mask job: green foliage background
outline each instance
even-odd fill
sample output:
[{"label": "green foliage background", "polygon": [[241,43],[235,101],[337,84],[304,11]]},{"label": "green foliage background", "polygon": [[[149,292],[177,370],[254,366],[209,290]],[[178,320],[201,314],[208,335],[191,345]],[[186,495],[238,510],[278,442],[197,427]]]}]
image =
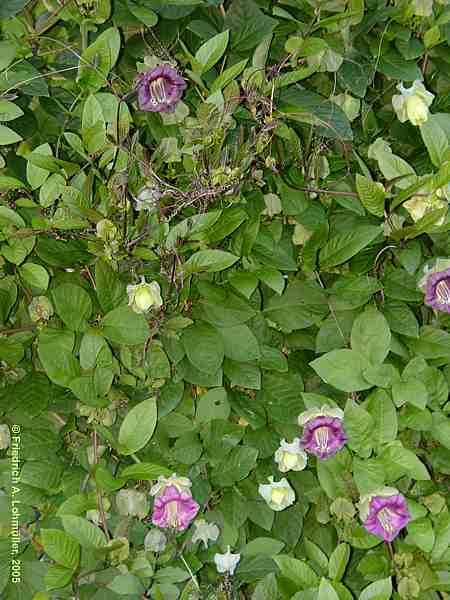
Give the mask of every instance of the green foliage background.
[{"label": "green foliage background", "polygon": [[[450,317],[426,307],[418,284],[426,261],[450,255],[448,206],[432,207],[415,222],[403,205],[427,184],[430,196],[450,185],[450,7],[436,0],[430,17],[414,15],[414,2],[374,0],[117,0],[7,0],[0,5],[0,410],[2,423],[21,426],[21,582],[10,582],[10,450],[0,454],[0,593],[4,599],[141,599],[174,599],[331,600],[444,599],[450,593],[450,523],[448,507],[450,464]],[[119,515],[115,502],[118,489],[129,487],[148,493],[154,479],[173,472],[190,477],[203,516],[220,527],[220,538],[207,548],[191,542],[192,530],[171,539],[161,555],[143,549],[151,519]],[[307,470],[286,474],[296,494],[295,505],[275,514],[258,494],[258,484],[281,476],[272,457],[281,439],[298,437],[297,414],[324,403],[344,409],[348,445],[328,462],[309,457]],[[355,508],[360,496],[384,485],[396,486],[406,497],[413,519],[391,548],[364,530]],[[189,84],[175,114],[140,112],[134,93],[137,75],[160,62],[173,62]],[[435,97],[427,123],[419,127],[399,122],[390,103],[397,84],[421,79]],[[137,284],[142,276],[161,285],[163,306],[143,317],[127,306],[126,285]],[[229,546],[242,557],[232,580],[217,575],[212,556]],[[152,211],[136,211],[135,199],[145,185],[160,197]],[[29,307],[46,296],[54,314],[43,320]],[[117,228],[105,242],[96,232],[96,224],[107,217]],[[86,512],[101,509],[108,513],[107,528],[88,522]],[[350,95],[355,115],[332,99],[343,93]],[[373,156],[368,147],[380,137],[391,145]],[[108,539],[128,538],[129,552],[118,543],[107,546]]]}]

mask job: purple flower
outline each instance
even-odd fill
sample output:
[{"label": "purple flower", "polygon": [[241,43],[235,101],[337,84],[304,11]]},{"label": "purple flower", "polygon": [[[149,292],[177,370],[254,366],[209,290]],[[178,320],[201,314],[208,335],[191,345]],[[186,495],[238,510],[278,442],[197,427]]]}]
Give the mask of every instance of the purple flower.
[{"label": "purple flower", "polygon": [[165,489],[163,493],[155,499],[152,519],[152,523],[157,526],[163,528],[172,528],[181,531],[185,530],[196,516],[199,509],[199,505],[193,498],[190,492],[186,491],[178,491],[175,486],[170,486]]},{"label": "purple flower", "polygon": [[342,424],[342,419],[337,417],[323,416],[318,416],[306,422],[301,440],[301,445],[306,451],[311,453],[322,459],[327,459],[332,456],[344,446],[347,440]]},{"label": "purple flower", "polygon": [[157,67],[141,75],[138,84],[138,101],[141,110],[153,112],[164,112],[169,113],[174,111],[186,87],[186,81],[170,66],[166,64]]},{"label": "purple flower", "polygon": [[450,313],[450,268],[443,271],[436,272],[429,275],[426,281],[425,300],[425,304],[437,310]]},{"label": "purple flower", "polygon": [[363,524],[366,530],[375,535],[389,542],[395,539],[401,529],[405,527],[410,520],[411,516],[408,510],[405,499],[402,494],[396,494],[389,496],[373,496],[370,501],[368,517]]}]

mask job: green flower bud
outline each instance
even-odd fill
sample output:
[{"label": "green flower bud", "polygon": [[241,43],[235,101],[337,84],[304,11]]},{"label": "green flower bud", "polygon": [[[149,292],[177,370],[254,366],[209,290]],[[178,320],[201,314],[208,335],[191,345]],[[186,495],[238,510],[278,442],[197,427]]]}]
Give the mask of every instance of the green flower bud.
[{"label": "green flower bud", "polygon": [[106,242],[114,240],[117,234],[117,228],[113,222],[107,219],[102,219],[97,223],[96,228],[96,233],[99,238]]}]

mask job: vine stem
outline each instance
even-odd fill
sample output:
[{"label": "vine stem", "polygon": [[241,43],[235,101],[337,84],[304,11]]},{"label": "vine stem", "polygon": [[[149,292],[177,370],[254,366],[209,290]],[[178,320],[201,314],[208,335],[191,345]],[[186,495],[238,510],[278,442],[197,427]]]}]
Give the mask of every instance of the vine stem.
[{"label": "vine stem", "polygon": [[386,542],[386,546],[387,546],[390,558],[393,563],[394,561],[394,551],[391,542]]},{"label": "vine stem", "polygon": [[[107,541],[110,542],[110,536],[107,525],[103,502],[103,498],[100,490],[96,481],[97,495],[97,504],[103,531],[104,531]],[[99,460],[98,451],[98,435],[95,429],[92,433],[92,441],[94,452],[94,463],[98,464]]]},{"label": "vine stem", "polygon": [[223,3],[219,5],[219,8],[218,6],[220,12],[223,18],[224,17],[225,19],[226,14],[225,9]]},{"label": "vine stem", "polygon": [[29,326],[25,326],[11,329],[0,329],[0,335],[12,335],[18,333],[24,332],[33,331],[36,329],[36,325],[27,325]]},{"label": "vine stem", "polygon": [[190,577],[194,584],[200,592],[200,587],[198,583],[197,579],[190,568],[182,553],[180,555],[181,562],[182,561],[186,568],[190,576]]}]

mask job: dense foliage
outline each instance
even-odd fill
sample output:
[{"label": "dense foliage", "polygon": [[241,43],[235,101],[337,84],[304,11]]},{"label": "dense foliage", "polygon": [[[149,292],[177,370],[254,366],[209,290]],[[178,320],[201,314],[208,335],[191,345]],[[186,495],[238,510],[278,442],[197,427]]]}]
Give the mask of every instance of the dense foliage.
[{"label": "dense foliage", "polygon": [[83,0],[5,0],[0,3],[0,525],[0,596],[8,600],[142,600],[352,600],[442,600],[450,594],[450,522],[448,504],[450,465],[450,213],[450,8],[448,0]]}]

